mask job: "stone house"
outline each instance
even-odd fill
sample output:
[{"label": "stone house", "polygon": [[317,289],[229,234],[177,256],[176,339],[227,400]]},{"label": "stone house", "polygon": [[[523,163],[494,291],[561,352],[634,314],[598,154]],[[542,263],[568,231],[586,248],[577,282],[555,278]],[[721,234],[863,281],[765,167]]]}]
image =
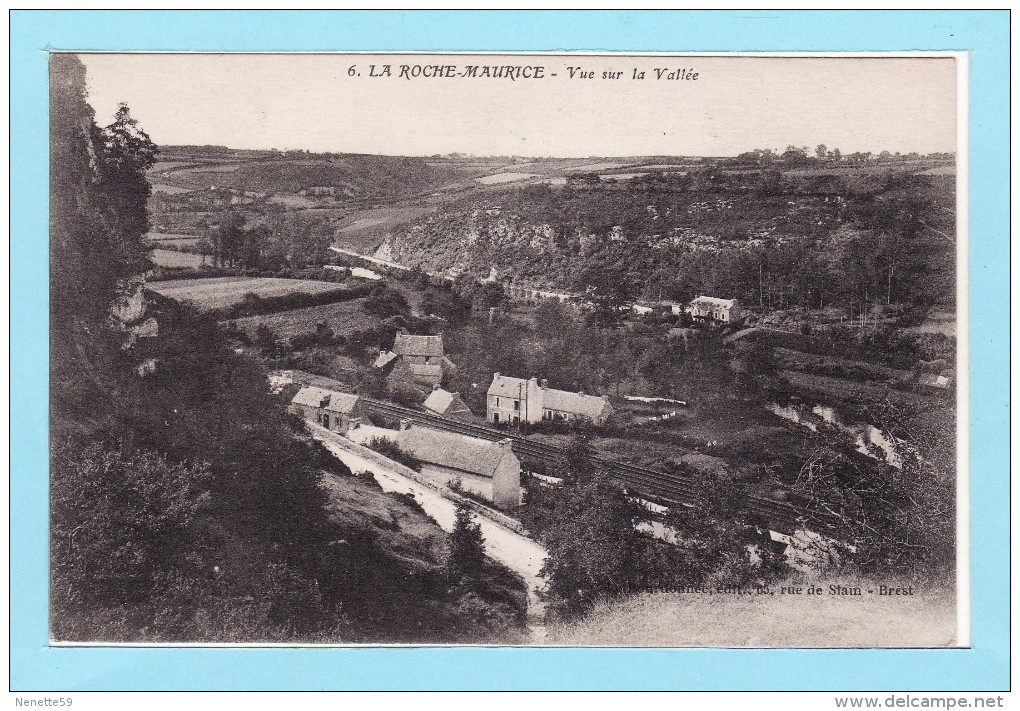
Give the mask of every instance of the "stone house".
[{"label": "stone house", "polygon": [[402,421],[398,441],[400,449],[422,462],[422,474],[439,479],[446,483],[458,480],[461,487],[503,508],[512,508],[520,505],[520,461],[511,449],[511,439],[495,442],[438,430]]},{"label": "stone house", "polygon": [[409,380],[424,385],[430,386],[440,385],[446,374],[456,370],[455,365],[445,356],[442,335],[414,335],[397,333],[392,350],[380,352],[373,366],[384,371],[387,379],[392,382],[398,380]]},{"label": "stone house", "polygon": [[598,425],[604,424],[614,412],[607,396],[597,396],[549,388],[547,380],[517,378],[495,373],[487,394],[486,420],[493,423],[535,423],[545,420],[572,420],[587,419]]},{"label": "stone house", "polygon": [[360,398],[354,394],[338,392],[315,386],[305,385],[299,390],[291,401],[288,411],[336,432],[346,434],[353,424],[359,423],[365,419],[364,408]]}]

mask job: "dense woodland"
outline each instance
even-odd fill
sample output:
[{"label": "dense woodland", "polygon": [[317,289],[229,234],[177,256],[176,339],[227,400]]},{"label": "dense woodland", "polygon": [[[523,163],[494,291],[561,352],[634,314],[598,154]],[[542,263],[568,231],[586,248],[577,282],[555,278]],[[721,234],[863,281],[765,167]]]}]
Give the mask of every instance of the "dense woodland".
[{"label": "dense woodland", "polygon": [[652,172],[623,182],[571,179],[565,187],[538,185],[490,194],[420,220],[391,241],[397,260],[435,270],[459,268],[484,277],[494,265],[504,279],[582,291],[609,280],[646,299],[689,299],[701,293],[739,297],[743,303],[766,310],[799,307],[822,308],[836,305],[856,314],[877,304],[952,305],[955,293],[954,186],[953,176],[919,175],[899,167],[876,167],[849,172],[784,172],[776,169],[730,170],[711,165],[685,173]]}]

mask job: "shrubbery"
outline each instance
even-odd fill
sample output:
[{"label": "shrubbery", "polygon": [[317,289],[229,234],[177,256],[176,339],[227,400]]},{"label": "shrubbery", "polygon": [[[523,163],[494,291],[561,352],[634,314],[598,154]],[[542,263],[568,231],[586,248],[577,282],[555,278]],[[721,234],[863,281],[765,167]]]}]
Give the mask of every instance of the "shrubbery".
[{"label": "shrubbery", "polygon": [[766,529],[746,520],[744,512],[735,510],[722,484],[705,484],[702,505],[695,509],[679,508],[666,519],[674,539],[669,544],[635,528],[649,517],[649,513],[605,475],[590,465],[590,451],[582,438],[567,451],[561,472],[561,486],[531,485],[520,515],[523,523],[542,541],[550,553],[541,573],[548,581],[545,591],[553,615],[570,616],[584,612],[600,600],[643,591],[669,591],[702,584],[746,584],[750,582],[770,582],[785,572],[785,561],[771,549]]},{"label": "shrubbery", "polygon": [[369,448],[388,458],[416,471],[421,471],[422,465],[420,461],[412,455],[404,451],[398,444],[387,438],[383,437],[374,437],[366,444]]}]

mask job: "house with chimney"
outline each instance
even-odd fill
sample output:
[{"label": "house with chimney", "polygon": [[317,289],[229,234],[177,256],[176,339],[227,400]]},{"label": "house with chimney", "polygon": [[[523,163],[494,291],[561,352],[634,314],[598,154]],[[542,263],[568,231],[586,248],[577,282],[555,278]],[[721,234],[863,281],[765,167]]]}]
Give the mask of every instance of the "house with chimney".
[{"label": "house with chimney", "polygon": [[447,484],[457,481],[460,487],[490,501],[503,509],[519,506],[521,498],[520,478],[521,464],[511,447],[512,440],[508,439],[496,442],[426,427],[403,420],[397,441],[401,450],[417,459],[422,465],[421,473]]},{"label": "house with chimney", "polygon": [[356,426],[366,419],[363,404],[357,395],[335,391],[315,386],[307,385],[300,388],[289,404],[288,411],[338,433],[346,434],[352,426]]},{"label": "house with chimney", "polygon": [[687,312],[696,320],[706,322],[724,324],[735,323],[743,320],[745,314],[737,299],[728,299],[706,296],[698,296],[687,305]]},{"label": "house with chimney", "polygon": [[387,379],[391,381],[408,380],[430,387],[441,384],[444,377],[457,368],[445,355],[442,335],[416,335],[397,333],[392,349],[381,351],[374,363],[374,367],[383,370]]},{"label": "house with chimney", "polygon": [[595,396],[580,392],[573,392],[549,388],[547,380],[534,377],[527,379],[505,376],[497,372],[487,392],[486,420],[495,424],[518,424],[522,422],[532,424],[542,421],[586,419],[597,425],[604,424],[614,412],[607,396]]}]

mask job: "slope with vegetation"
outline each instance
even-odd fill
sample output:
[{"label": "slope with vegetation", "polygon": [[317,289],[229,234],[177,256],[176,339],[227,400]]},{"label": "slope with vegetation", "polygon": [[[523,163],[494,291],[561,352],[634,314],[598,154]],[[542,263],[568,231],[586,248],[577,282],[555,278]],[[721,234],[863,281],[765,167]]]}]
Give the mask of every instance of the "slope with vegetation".
[{"label": "slope with vegetation", "polygon": [[796,307],[817,308],[836,305],[858,315],[876,305],[905,303],[926,308],[953,303],[955,264],[953,177],[927,176],[904,170],[875,168],[849,177],[808,171],[805,175],[770,169],[742,173],[707,166],[689,174],[655,173],[619,182],[573,180],[563,187],[536,185],[470,197],[449,209],[426,216],[395,234],[389,246],[396,261],[439,272],[453,267],[483,277],[495,266],[503,279],[580,290],[609,283],[624,285],[634,297],[689,299],[698,294],[725,294],[766,310]]},{"label": "slope with vegetation", "polygon": [[[157,151],[123,106],[113,125],[100,130],[86,101],[84,68],[74,56],[57,54],[52,58],[51,152],[51,632],[54,639],[81,641],[453,642],[514,640],[523,623],[523,585],[492,566],[468,585],[448,573],[449,538],[411,503],[383,494],[370,479],[358,478],[313,442],[266,387],[266,372],[259,363],[235,353],[214,317],[137,288],[146,267],[146,171]],[[128,332],[141,319],[156,319],[158,337],[129,337]]]}]

